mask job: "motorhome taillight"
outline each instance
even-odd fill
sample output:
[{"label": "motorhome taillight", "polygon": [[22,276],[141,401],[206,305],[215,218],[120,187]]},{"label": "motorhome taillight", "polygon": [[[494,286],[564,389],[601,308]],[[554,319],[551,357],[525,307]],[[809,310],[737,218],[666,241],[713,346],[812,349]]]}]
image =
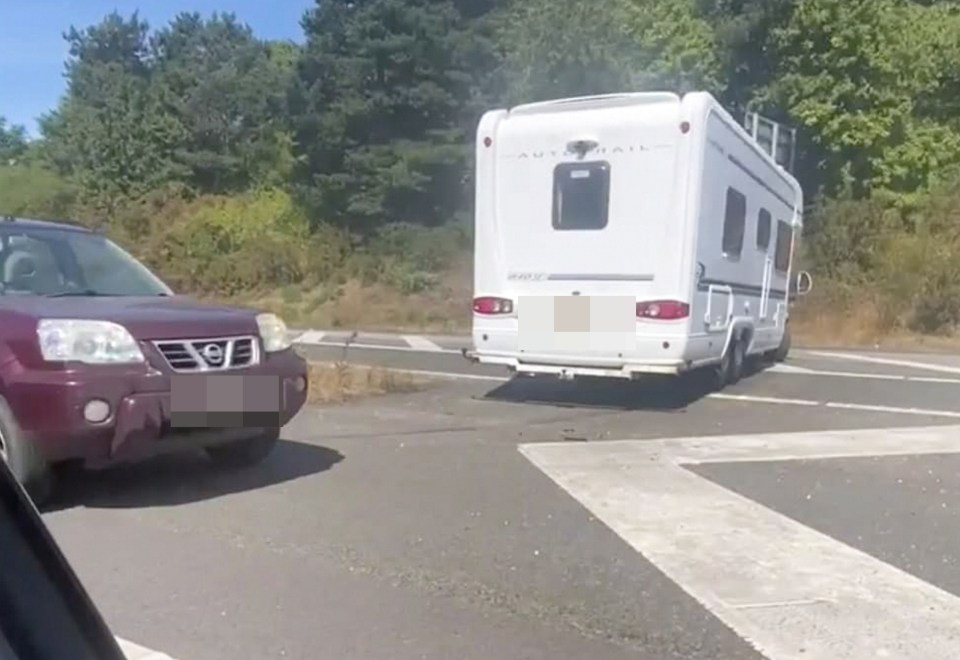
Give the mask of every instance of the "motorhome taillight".
[{"label": "motorhome taillight", "polygon": [[488,148],[491,147],[492,143],[492,139],[488,136],[484,138],[484,146]]},{"label": "motorhome taillight", "polygon": [[685,121],[681,123],[680,127],[681,131],[683,134],[687,134],[691,130],[691,126],[690,122]]},{"label": "motorhome taillight", "polygon": [[487,315],[496,315],[511,314],[513,311],[513,300],[493,297],[480,297],[473,300],[473,309],[475,313]]},{"label": "motorhome taillight", "polygon": [[636,303],[636,314],[637,318],[657,320],[677,320],[687,318],[690,312],[689,304],[677,301],[652,301],[646,302]]}]

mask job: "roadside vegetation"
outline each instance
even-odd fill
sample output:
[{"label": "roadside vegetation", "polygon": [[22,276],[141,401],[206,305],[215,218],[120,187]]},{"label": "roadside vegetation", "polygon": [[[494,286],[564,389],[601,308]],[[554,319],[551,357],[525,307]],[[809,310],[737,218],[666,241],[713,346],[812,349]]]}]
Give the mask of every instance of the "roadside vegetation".
[{"label": "roadside vegetation", "polygon": [[952,336],[960,323],[960,152],[960,7],[955,0],[610,0],[600,9],[577,0],[323,0],[303,17],[303,43],[263,41],[233,15],[179,15],[169,25],[148,27],[138,16],[107,15],[98,25],[68,29],[67,92],[30,141],[22,128],[0,122],[0,214],[75,220],[105,230],[164,275],[176,288],[209,298],[266,306],[298,325],[453,332],[469,325],[473,129],[484,108],[531,100],[634,89],[709,90],[737,115],[750,108],[800,129],[796,171],[811,202],[801,258],[815,276],[816,292],[803,304],[796,322],[807,337],[837,343],[876,343],[893,337]]}]

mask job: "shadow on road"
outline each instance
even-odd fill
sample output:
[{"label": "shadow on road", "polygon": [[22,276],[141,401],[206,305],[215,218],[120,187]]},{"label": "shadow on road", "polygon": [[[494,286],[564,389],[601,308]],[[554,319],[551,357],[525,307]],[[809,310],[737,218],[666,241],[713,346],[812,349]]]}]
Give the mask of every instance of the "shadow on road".
[{"label": "shadow on road", "polygon": [[215,465],[201,452],[188,452],[161,456],[141,463],[116,467],[100,471],[69,470],[60,475],[55,499],[44,507],[44,511],[68,509],[77,506],[96,508],[135,508],[183,504],[256,489],[293,480],[328,470],[345,458],[337,450],[290,440],[281,440],[267,459],[259,465],[245,468],[228,468]]},{"label": "shadow on road", "polygon": [[563,381],[550,377],[518,377],[487,393],[484,399],[511,403],[536,404],[575,408],[601,408],[626,411],[681,411],[712,392],[710,374],[697,373],[675,378],[658,377],[637,381],[623,381],[599,378],[585,378],[572,381]]}]

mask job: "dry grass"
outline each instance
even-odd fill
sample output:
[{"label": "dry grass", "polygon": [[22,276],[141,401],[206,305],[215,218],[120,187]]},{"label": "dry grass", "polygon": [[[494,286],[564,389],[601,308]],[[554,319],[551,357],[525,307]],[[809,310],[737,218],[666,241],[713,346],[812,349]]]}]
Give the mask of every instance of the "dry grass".
[{"label": "dry grass", "polygon": [[375,367],[348,364],[343,362],[333,363],[319,363],[311,362],[309,366],[309,404],[337,403],[384,394],[418,391],[425,383],[408,374]]},{"label": "dry grass", "polygon": [[311,290],[285,289],[232,301],[280,314],[291,326],[302,327],[390,332],[457,333],[469,331],[471,318],[472,277],[468,265],[445,274],[443,284],[430,291],[408,294],[383,284],[366,285],[354,280],[338,286],[322,286]]},{"label": "dry grass", "polygon": [[[321,287],[307,291],[286,289],[232,301],[281,314],[291,327],[411,333],[469,334],[471,321],[470,301],[472,297],[472,266],[464,263],[445,274],[442,285],[433,290],[415,294],[406,294],[383,284],[365,285],[353,280],[337,287]],[[891,323],[870,300],[860,300],[851,305],[821,291],[801,302],[792,314],[794,341],[799,346],[830,348],[879,348],[908,351],[960,351],[960,336],[932,336],[891,328]]]},{"label": "dry grass", "polygon": [[798,346],[824,348],[866,348],[910,352],[957,352],[960,348],[960,336],[954,335],[938,336],[915,333],[893,327],[876,306],[865,300],[849,309],[811,301],[798,307],[791,320],[794,343]]}]

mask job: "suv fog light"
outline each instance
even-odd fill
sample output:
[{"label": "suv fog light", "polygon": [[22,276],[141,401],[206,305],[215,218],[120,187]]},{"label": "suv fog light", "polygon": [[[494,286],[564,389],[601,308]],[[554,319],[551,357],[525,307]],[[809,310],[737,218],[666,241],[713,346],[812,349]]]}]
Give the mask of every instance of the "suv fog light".
[{"label": "suv fog light", "polygon": [[106,421],[109,417],[111,412],[109,404],[105,401],[97,399],[93,399],[84,406],[83,413],[87,422],[96,424]]}]

